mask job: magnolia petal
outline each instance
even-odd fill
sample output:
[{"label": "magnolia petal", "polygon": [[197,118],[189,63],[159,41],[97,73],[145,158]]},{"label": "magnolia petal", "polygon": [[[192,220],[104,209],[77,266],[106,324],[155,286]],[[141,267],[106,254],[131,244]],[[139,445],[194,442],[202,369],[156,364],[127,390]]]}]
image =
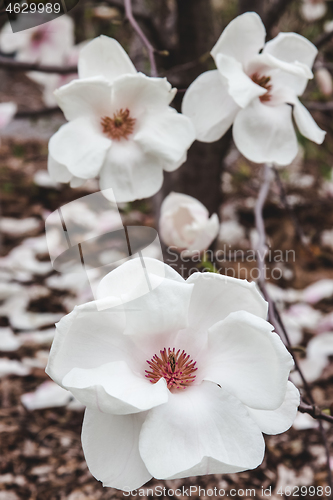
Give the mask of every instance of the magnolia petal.
[{"label": "magnolia petal", "polygon": [[267,93],[267,89],[260,86],[253,82],[251,78],[244,73],[241,63],[234,58],[223,54],[218,54],[216,58],[216,64],[221,75],[227,80],[228,92],[238,106],[242,108],[246,107],[254,98],[261,96]]},{"label": "magnolia petal", "polygon": [[134,374],[124,361],[108,363],[92,369],[78,368],[74,368],[63,378],[63,386],[69,390],[81,403],[89,408],[116,415],[123,415],[145,411],[168,401],[168,391],[165,380],[162,377],[157,383],[153,384],[144,377],[144,371],[141,378]]},{"label": "magnolia petal", "polygon": [[184,96],[182,104],[182,113],[191,119],[196,131],[196,137],[199,141],[206,142],[213,142],[217,140],[225,134],[232,124],[239,109],[234,100],[230,97],[225,83],[218,70],[203,72],[189,87]]},{"label": "magnolia petal", "polygon": [[297,154],[298,149],[297,140],[293,125],[291,116],[292,110],[291,106],[284,104],[276,106],[271,106],[262,104],[259,99],[254,99],[248,107],[240,111],[236,117],[233,128],[233,136],[236,146],[243,155],[250,160],[257,163],[271,162],[281,165],[286,165],[290,164]]},{"label": "magnolia petal", "polygon": [[293,359],[276,333],[272,332],[273,327],[266,321],[248,312],[238,311],[231,314],[224,320],[210,328],[208,338],[207,361],[203,370],[204,379],[215,382],[239,399],[246,405],[257,409],[274,410],[278,408],[284,400],[289,372],[293,365]]},{"label": "magnolia petal", "polygon": [[150,411],[142,427],[139,440],[140,454],[150,473],[158,479],[178,478],[196,475],[229,473],[255,468],[262,462],[264,451],[264,440],[258,427],[248,414],[241,402],[216,385],[208,382],[204,382],[199,386],[188,387],[185,391],[170,394],[168,404],[157,407]]},{"label": "magnolia petal", "polygon": [[58,162],[49,154],[48,159],[48,171],[52,180],[56,182],[66,183],[70,181],[71,180],[73,176],[72,175],[69,171],[66,166]]},{"label": "magnolia petal", "polygon": [[101,76],[105,77],[109,82],[113,82],[117,78],[125,74],[136,74],[136,70],[128,55],[119,43],[115,39],[102,35],[86,45],[82,50],[79,57],[78,66],[78,71],[80,79]]},{"label": "magnolia petal", "polygon": [[0,104],[0,129],[5,128],[10,122],[12,120],[14,116],[17,111],[17,104],[13,102],[6,102]]},{"label": "magnolia petal", "polygon": [[203,222],[198,226],[197,231],[197,235],[194,241],[182,254],[185,256],[196,255],[209,247],[213,241],[217,236],[219,232],[219,220],[217,214],[213,214],[207,221]]},{"label": "magnolia petal", "polygon": [[265,43],[266,31],[259,15],[253,12],[247,12],[237,17],[229,23],[222,33],[219,39],[213,48],[211,54],[216,61],[217,54],[221,53],[234,58],[240,62],[245,64],[263,48]]},{"label": "magnolia petal", "polygon": [[105,158],[103,166],[100,173],[100,186],[101,190],[112,188],[116,202],[127,202],[152,196],[161,189],[163,181],[163,172],[161,159],[158,156],[144,152],[142,148],[133,141],[128,140],[125,144],[123,141],[114,141]]},{"label": "magnolia petal", "polygon": [[68,122],[77,118],[88,116],[95,117],[98,119],[112,113],[111,106],[111,86],[103,77],[95,77],[83,80],[74,80],[58,89],[54,93],[57,103],[62,110]]},{"label": "magnolia petal", "polygon": [[117,109],[124,109],[128,108],[134,116],[139,117],[151,109],[153,113],[159,113],[164,108],[168,106],[173,99],[177,91],[171,85],[166,78],[155,78],[149,77],[140,72],[133,75],[125,75],[117,79],[112,86],[112,100]]},{"label": "magnolia petal", "polygon": [[253,418],[263,433],[271,435],[274,435],[282,433],[288,430],[293,423],[296,417],[298,408],[300,401],[300,395],[298,389],[288,380],[286,395],[282,405],[277,409],[272,411],[266,410],[257,410],[250,408],[248,408],[249,415]]},{"label": "magnolia petal", "polygon": [[311,140],[317,144],[322,144],[325,138],[326,132],[321,129],[316,123],[311,115],[304,105],[299,101],[296,97],[293,103],[293,115],[298,128],[301,134],[308,139]]},{"label": "magnolia petal", "polygon": [[93,178],[99,173],[105,158],[107,150],[110,148],[111,142],[109,139],[103,136],[96,123],[92,119],[80,117],[60,127],[57,133],[52,136],[49,143],[49,150],[51,157],[59,163],[66,166],[72,175],[85,179]]},{"label": "magnolia petal", "polygon": [[130,337],[131,341],[137,346],[135,353],[140,373],[144,373],[148,366],[146,361],[150,359],[162,349],[170,347],[180,348],[181,346],[175,344],[175,336],[178,331],[187,327],[188,321],[188,312],[193,286],[185,282],[176,271],[158,260],[145,258],[143,264],[141,259],[132,259],[113,271],[101,281],[98,291],[98,296],[120,297],[123,304],[126,317],[126,327],[123,335]]},{"label": "magnolia petal", "polygon": [[145,118],[139,130],[134,137],[134,141],[142,148],[145,153],[154,155],[163,160],[164,162],[174,164],[183,159],[184,154],[191,145],[195,139],[195,132],[193,124],[188,117],[176,112],[177,111],[169,107],[159,113],[153,112],[149,113]]},{"label": "magnolia petal", "polygon": [[138,488],[150,480],[152,476],[148,471],[139,453],[138,445],[139,435],[144,417],[142,414],[117,416],[87,409],[85,413],[82,430],[82,444],[85,457],[89,470],[95,478],[103,482],[103,486],[116,488],[128,491]]},{"label": "magnolia petal", "polygon": [[85,184],[86,180],[87,179],[83,179],[74,176],[70,181],[70,187],[72,188],[76,188],[80,187]]},{"label": "magnolia petal", "polygon": [[293,63],[297,62],[305,64],[310,68],[312,68],[315,59],[318,52],[318,48],[306,38],[296,33],[279,33],[275,38],[266,43],[263,52],[265,54],[270,54],[276,58],[289,63]]},{"label": "magnolia petal", "polygon": [[121,360],[135,364],[135,354],[132,359],[132,347],[130,342],[123,334],[125,326],[125,319],[123,311],[116,307],[99,311],[95,303],[88,303],[81,306],[75,307],[73,311],[61,319],[56,325],[56,334],[51,349],[46,372],[55,382],[62,386],[62,382],[66,374],[74,368],[95,368],[109,362]]},{"label": "magnolia petal", "polygon": [[[272,55],[278,59],[290,63],[298,62],[306,65],[311,69],[318,51],[316,47],[308,40],[299,34],[293,33],[280,33],[275,38],[267,43],[264,48],[263,53]],[[294,76],[285,74],[281,75],[284,85],[291,87],[295,91],[297,95],[302,95],[307,85],[307,79],[300,76]]]},{"label": "magnolia petal", "polygon": [[255,283],[213,273],[194,273],[188,279],[186,283],[194,284],[190,305],[189,316],[189,326],[194,331],[205,332],[216,323],[226,318],[230,313],[238,311],[241,303],[242,309],[260,317],[266,320],[267,314],[267,303],[260,293]]}]

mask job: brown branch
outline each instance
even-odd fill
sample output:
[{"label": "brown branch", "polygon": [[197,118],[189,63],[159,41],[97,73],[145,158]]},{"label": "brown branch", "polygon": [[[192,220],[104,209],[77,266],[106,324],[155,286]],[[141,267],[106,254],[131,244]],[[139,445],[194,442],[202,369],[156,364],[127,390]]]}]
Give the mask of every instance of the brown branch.
[{"label": "brown branch", "polygon": [[322,34],[313,42],[317,49],[321,49],[326,43],[330,42],[333,37],[333,30],[330,31]]},{"label": "brown branch", "polygon": [[333,416],[327,414],[322,412],[316,405],[309,405],[303,402],[302,401],[298,409],[300,413],[306,413],[310,415],[313,418],[317,420],[322,420],[326,421],[330,423],[333,423]]},{"label": "brown branch", "polygon": [[22,72],[31,71],[36,71],[46,73],[69,74],[77,74],[77,66],[69,66],[65,67],[57,66],[41,65],[34,63],[30,63],[20,62],[8,57],[0,56],[0,68],[4,68],[9,69],[13,71],[24,71]]},{"label": "brown branch", "polygon": [[[259,284],[263,294],[269,305],[268,312],[270,321],[279,335],[283,335],[290,350],[291,346],[289,337],[281,318],[276,308],[275,304],[268,293],[265,281],[264,269],[265,263],[266,237],[263,210],[265,202],[267,198],[272,177],[271,166],[265,163],[264,170],[264,178],[260,188],[257,201],[255,207],[255,220],[256,226],[259,236],[259,240],[257,248],[257,258],[259,274]],[[329,484],[333,491],[333,483],[332,472],[330,466],[330,453],[326,433],[321,419],[318,418],[319,428],[325,450],[328,479]],[[295,356],[294,360],[295,367],[299,373],[302,380],[305,391],[311,405],[304,406],[305,403],[301,403],[303,409],[309,406],[310,408],[315,407],[315,404],[311,389],[304,376],[297,360]]]},{"label": "brown branch", "polygon": [[142,41],[146,48],[148,52],[149,59],[151,68],[151,76],[154,77],[158,76],[155,58],[155,53],[156,51],[147,38],[138,24],[133,14],[132,8],[132,4],[131,0],[124,0],[125,13],[127,18],[134,30]]},{"label": "brown branch", "polygon": [[56,107],[44,108],[34,110],[18,111],[13,117],[17,119],[22,118],[35,118],[45,116],[47,116],[62,112],[60,108],[57,105]]}]

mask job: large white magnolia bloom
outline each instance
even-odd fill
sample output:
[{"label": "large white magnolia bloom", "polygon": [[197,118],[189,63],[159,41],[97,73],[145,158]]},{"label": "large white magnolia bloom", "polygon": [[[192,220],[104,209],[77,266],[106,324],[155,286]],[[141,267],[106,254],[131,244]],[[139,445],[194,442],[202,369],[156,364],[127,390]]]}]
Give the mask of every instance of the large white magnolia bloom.
[{"label": "large white magnolia bloom", "polygon": [[219,222],[217,214],[213,214],[209,219],[209,212],[203,204],[193,197],[179,193],[171,192],[164,200],[161,206],[161,212],[159,224],[159,234],[166,245],[176,247],[185,256],[193,256],[207,249],[216,237],[219,231]]},{"label": "large white magnolia bloom", "polygon": [[316,124],[308,111],[301,103],[298,98],[305,90],[308,80],[313,77],[311,69],[317,53],[316,47],[304,37],[294,33],[280,33],[277,37],[265,44],[266,30],[260,18],[256,13],[249,12],[236,18],[225,29],[211,52],[218,69],[203,73],[191,84],[184,96],[182,112],[191,118],[195,126],[197,139],[204,142],[212,142],[217,140],[233,125],[233,136],[236,146],[245,157],[256,163],[271,162],[281,165],[290,164],[297,154],[297,139],[293,124],[294,119],[301,134],[320,145],[323,141],[325,134]]},{"label": "large white magnolia bloom", "polygon": [[83,404],[87,406],[82,431],[83,448],[90,472],[106,486],[131,490],[139,487],[151,478],[169,479],[208,474],[230,473],[256,468],[263,460],[265,446],[262,433],[277,434],[286,431],[293,422],[299,402],[299,392],[287,378],[294,361],[266,319],[267,305],[254,283],[211,273],[195,273],[186,281],[173,269],[157,260],[147,258],[143,268],[140,259],[131,260],[110,273],[100,283],[98,300],[78,307],[59,322],[46,371],[56,383],[68,389]]},{"label": "large white magnolia bloom", "polygon": [[63,125],[51,139],[49,145],[49,171],[54,180],[60,182],[69,182],[74,186],[86,179],[100,176],[100,186],[102,190],[112,188],[117,202],[131,201],[152,196],[160,189],[163,181],[163,170],[172,171],[178,168],[186,159],[186,152],[195,138],[195,132],[191,121],[169,106],[176,92],[164,78],[151,78],[137,72],[127,54],[116,40],[104,36],[100,36],[88,44],[80,53],[78,67],[79,79],[64,86],[55,92],[56,99],[69,123]]}]

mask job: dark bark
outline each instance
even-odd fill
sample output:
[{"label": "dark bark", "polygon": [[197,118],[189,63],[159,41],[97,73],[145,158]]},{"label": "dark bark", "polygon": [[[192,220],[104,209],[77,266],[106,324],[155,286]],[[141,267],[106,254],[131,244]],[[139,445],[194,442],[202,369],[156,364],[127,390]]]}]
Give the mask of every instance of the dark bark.
[{"label": "dark bark", "polygon": [[263,16],[264,10],[264,0],[239,0],[239,14],[250,11],[258,13],[261,16]]},{"label": "dark bark", "polygon": [[[176,171],[165,175],[165,180],[163,188],[163,198],[171,191],[180,192],[194,197],[203,203],[212,214],[217,212],[222,201],[221,182],[222,163],[230,144],[230,134],[226,134],[221,140],[211,144],[196,142],[189,148],[187,161]],[[177,16],[178,48],[174,64],[183,64],[197,60],[205,53],[210,51],[215,43],[220,33],[215,32],[213,9],[210,0],[177,0]],[[181,85],[186,88],[195,78],[208,69],[208,61],[194,66],[181,74]],[[181,97],[177,96],[175,104],[180,111]]]}]

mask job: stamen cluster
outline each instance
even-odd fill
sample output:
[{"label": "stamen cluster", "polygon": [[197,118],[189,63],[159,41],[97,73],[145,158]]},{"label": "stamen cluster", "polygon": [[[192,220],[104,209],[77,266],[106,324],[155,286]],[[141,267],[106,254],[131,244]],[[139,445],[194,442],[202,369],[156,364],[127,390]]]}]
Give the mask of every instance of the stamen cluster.
[{"label": "stamen cluster", "polygon": [[267,90],[267,93],[259,97],[261,102],[266,102],[270,101],[271,97],[272,84],[268,83],[272,80],[270,76],[260,75],[258,73],[254,73],[251,78],[253,82]]},{"label": "stamen cluster", "polygon": [[190,356],[186,354],[184,350],[175,352],[175,348],[171,349],[164,348],[164,350],[160,350],[160,358],[155,354],[151,360],[152,361],[147,361],[151,371],[145,370],[146,374],[145,376],[153,383],[155,383],[162,378],[166,380],[168,389],[184,389],[188,386],[195,380],[195,375],[192,374],[198,369],[195,366],[197,363],[190,359]]},{"label": "stamen cluster", "polygon": [[102,128],[105,135],[114,140],[128,139],[128,138],[133,132],[136,120],[136,119],[131,117],[129,109],[121,109],[115,113],[114,113],[112,118],[107,116],[103,117],[101,121]]}]

